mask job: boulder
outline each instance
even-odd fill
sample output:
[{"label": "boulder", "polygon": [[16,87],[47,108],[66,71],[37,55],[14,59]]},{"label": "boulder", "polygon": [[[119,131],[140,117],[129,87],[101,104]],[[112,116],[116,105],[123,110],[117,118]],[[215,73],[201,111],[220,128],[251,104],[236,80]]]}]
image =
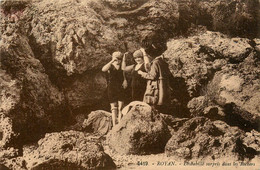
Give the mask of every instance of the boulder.
[{"label": "boulder", "polygon": [[178,132],[179,127],[180,129],[186,121],[190,119],[188,118],[179,118],[171,115],[165,114],[160,113],[160,115],[163,119],[166,124],[167,124],[169,131],[170,129],[171,135],[174,135],[177,130]]},{"label": "boulder", "polygon": [[188,109],[189,107],[190,113],[194,116],[202,116],[203,112],[203,111],[207,105],[207,103],[208,105],[207,100],[205,96],[198,96],[200,97],[196,97],[189,101],[189,103],[187,105]]},{"label": "boulder", "polygon": [[4,34],[0,42],[1,64],[0,75],[1,75],[0,82],[0,110],[1,120],[0,131],[2,131],[1,146],[7,145],[12,143],[21,144],[31,141],[39,137],[43,133],[51,129],[55,129],[60,128],[65,119],[62,118],[63,112],[66,109],[63,95],[51,82],[47,74],[45,74],[45,70],[39,60],[35,58],[34,54],[31,49],[28,38],[21,34],[15,33],[12,35]]},{"label": "boulder", "polygon": [[26,167],[29,169],[54,168],[63,169],[61,168],[78,169],[115,169],[115,165],[111,157],[104,152],[102,146],[99,142],[97,138],[88,134],[82,132],[72,131],[65,131],[63,132],[46,134],[44,138],[40,139],[37,146],[24,147],[23,158],[26,162]]},{"label": "boulder", "polygon": [[[225,117],[225,121],[232,125],[238,125],[242,128],[241,124],[246,124],[245,130],[257,129],[259,118],[259,110],[258,103],[260,103],[259,98],[259,63],[257,48],[257,39],[253,40],[252,41],[246,38],[230,38],[223,34],[206,31],[208,32],[198,34],[197,36],[175,40],[171,40],[168,44],[168,49],[165,53],[165,56],[168,60],[170,69],[174,77],[178,77],[185,80],[185,86],[180,88],[187,89],[190,101],[185,101],[190,111],[193,115],[204,115],[207,111],[203,110],[211,106],[217,107],[220,112],[216,113],[221,117]],[[230,123],[234,115],[238,121],[234,123]]]},{"label": "boulder", "polygon": [[162,117],[157,113],[151,107],[145,103],[141,102],[137,102],[136,104],[132,106],[127,114],[123,116],[121,122],[112,128],[112,130],[108,133],[106,142],[111,149],[121,154],[132,154],[139,155],[156,153],[163,152],[166,143],[170,137],[170,132]]},{"label": "boulder", "polygon": [[91,112],[88,116],[88,119],[85,119],[83,123],[83,128],[88,132],[90,132],[101,135],[101,136],[107,134],[112,127],[112,117],[111,113],[101,110]]},{"label": "boulder", "polygon": [[204,116],[211,119],[212,120],[223,120],[225,116],[226,116],[224,112],[224,108],[223,108],[220,106],[212,104],[211,100],[207,97],[209,96],[198,96],[200,97],[196,97],[189,101],[187,107],[189,108],[190,112],[193,117],[200,116]]},{"label": "boulder", "polygon": [[188,160],[191,159],[218,159],[229,158],[232,160],[237,160],[252,159],[257,155],[257,151],[253,148],[246,146],[243,142],[243,138],[244,132],[236,127],[232,127],[228,125],[222,121],[210,121],[209,119],[202,117],[193,118],[186,122],[184,124],[171,138],[166,145],[165,150],[167,156],[178,156],[179,158]]},{"label": "boulder", "polygon": [[[24,166],[24,161],[20,155],[19,157],[19,153],[18,149],[12,148],[14,147],[8,148],[3,148],[3,146],[0,150],[0,168],[1,170],[5,170],[5,168],[10,169],[18,169],[25,170],[26,168]],[[1,166],[2,164],[2,168]]]},{"label": "boulder", "polygon": [[250,44],[250,40],[245,38],[230,38],[225,35],[220,33],[207,31],[208,32],[201,33],[197,35],[186,38],[170,40],[167,45],[168,49],[164,54],[168,60],[170,69],[174,77],[179,77],[184,79],[186,83],[187,89],[190,97],[197,97],[208,92],[208,89],[205,87],[212,78],[217,71],[225,69],[228,64],[238,64],[243,62],[246,58],[252,56],[254,52],[254,48]]},{"label": "boulder", "polygon": [[260,154],[260,133],[258,131],[254,130],[253,130],[249,132],[246,132],[243,138],[243,143],[248,147],[250,147],[257,151],[258,155]]},{"label": "boulder", "polygon": [[[230,65],[215,74],[212,81],[209,83],[208,90],[212,92],[209,95],[216,103],[223,107],[226,114],[227,121],[231,122],[235,125],[237,125],[246,130],[249,130],[253,128],[257,130],[259,125],[260,117],[260,110],[259,106],[260,100],[260,94],[259,87],[260,81],[258,76],[260,72],[259,62],[257,58],[257,54],[252,53],[244,60],[245,61],[235,65]],[[244,123],[246,125],[243,127]]]}]

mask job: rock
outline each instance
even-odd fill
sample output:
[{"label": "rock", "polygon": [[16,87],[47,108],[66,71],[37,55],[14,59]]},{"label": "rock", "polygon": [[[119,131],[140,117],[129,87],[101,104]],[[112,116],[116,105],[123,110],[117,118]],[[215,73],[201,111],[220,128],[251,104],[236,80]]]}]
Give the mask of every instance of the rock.
[{"label": "rock", "polygon": [[203,112],[205,117],[206,117],[212,120],[224,120],[225,115],[226,116],[224,112],[224,109],[218,106],[210,106],[206,108],[205,108]]},{"label": "rock", "polygon": [[254,38],[255,48],[258,53],[260,53],[260,39],[256,38],[255,40]]},{"label": "rock", "polygon": [[[256,0],[248,1],[234,0],[226,1],[214,0],[210,1],[204,0],[196,1],[188,0],[178,0],[179,14],[179,26],[182,32],[190,32],[189,28],[196,27],[192,29],[198,29],[197,25],[201,25],[206,26],[208,30],[221,32],[232,36],[249,37],[256,37],[258,28],[257,23],[257,14],[253,11],[257,11],[260,3]],[[247,26],[250,25],[250,27]]]},{"label": "rock", "polygon": [[[83,113],[85,109],[102,102],[105,101],[106,83],[105,74],[101,74],[101,67],[107,63],[111,58],[111,54],[116,50],[125,51],[133,51],[140,47],[141,37],[146,35],[157,29],[167,30],[169,32],[176,27],[178,16],[177,5],[175,1],[166,1],[162,0],[158,1],[106,1],[96,2],[95,0],[83,1],[77,1],[69,0],[56,2],[54,6],[50,1],[45,0],[43,1],[33,1],[33,8],[28,8],[25,13],[28,20],[28,24],[32,28],[29,32],[30,44],[37,58],[41,61],[52,83],[63,89],[67,97],[68,105],[74,114]],[[120,11],[121,7],[126,10]]]},{"label": "rock", "polygon": [[[76,114],[85,114],[95,106],[103,107],[102,103],[108,103],[105,97],[106,87],[105,74],[101,73],[100,68],[111,59],[111,53],[116,50],[132,52],[138,48],[143,37],[158,30],[163,30],[165,34],[159,35],[164,39],[169,39],[177,35],[186,35],[191,27],[199,25],[204,25],[210,30],[220,31],[232,35],[238,35],[251,38],[232,38],[223,34],[209,31],[192,37],[170,40],[168,44],[168,49],[165,53],[165,57],[169,59],[170,68],[175,78],[179,80],[176,88],[178,99],[176,103],[183,108],[177,109],[180,114],[187,109],[186,105],[193,97],[206,96],[209,101],[225,108],[224,112],[231,112],[246,113],[251,118],[242,118],[249,121],[257,122],[258,118],[259,88],[258,83],[259,66],[258,55],[259,41],[256,37],[256,10],[259,4],[256,0],[249,1],[233,0],[226,2],[215,0],[209,2],[204,0],[200,1],[164,0],[126,1],[104,0],[99,1],[91,0],[86,1],[78,0],[50,1],[46,0],[20,1],[10,1],[2,0],[1,5],[1,14],[0,69],[0,121],[1,146],[18,144],[20,145],[37,140],[40,135],[54,130],[58,131],[66,124],[70,124]],[[231,86],[233,81],[239,82],[235,86]],[[181,29],[186,30],[182,34],[178,34]],[[213,87],[208,86],[211,79]]]},{"label": "rock", "polygon": [[254,158],[257,153],[254,149],[250,148],[243,144],[242,139],[244,132],[235,127],[231,127],[222,121],[215,121],[213,122],[206,118],[202,117],[193,118],[186,122],[184,124],[171,138],[166,145],[165,150],[167,156],[177,156],[186,160],[193,159],[220,159],[229,157],[236,160],[243,160],[246,158],[250,159]]},{"label": "rock", "polygon": [[77,79],[67,88],[65,88],[65,93],[69,104],[72,111],[78,114],[81,113],[86,113],[87,108],[92,107],[98,104],[102,107],[102,102],[97,102],[101,100],[101,97],[105,98],[104,97],[105,90],[107,86],[107,82],[105,77],[104,74],[100,73],[88,73],[90,74],[85,74],[81,77]]},{"label": "rock", "polygon": [[0,169],[3,170],[9,170],[9,168],[4,165],[0,164]]},{"label": "rock", "polygon": [[244,137],[243,139],[243,143],[248,147],[252,148],[257,151],[258,155],[260,154],[260,133],[255,130],[253,130],[249,132],[246,132]]},{"label": "rock", "polygon": [[163,119],[166,124],[167,124],[168,128],[171,132],[172,135],[174,135],[177,130],[182,127],[184,123],[188,120],[190,119],[188,118],[181,118],[175,117],[171,115],[164,114],[160,114],[160,115]]},{"label": "rock", "polygon": [[225,116],[224,109],[221,107],[212,103],[211,99],[208,98],[208,96],[201,96],[194,98],[190,101],[189,102],[187,106],[190,110],[190,112],[193,117],[200,116],[204,116],[211,119],[212,120],[223,120]]},{"label": "rock", "polygon": [[206,93],[208,90],[202,89],[207,83],[217,70],[224,69],[227,64],[231,64],[240,63],[252,54],[253,50],[249,43],[249,39],[238,38],[234,38],[230,39],[226,35],[218,33],[208,31],[197,36],[175,40],[171,40],[168,44],[168,49],[165,53],[165,57],[169,59],[169,66],[171,71],[175,77],[180,77],[184,79],[186,83],[187,89],[189,93],[190,97],[197,97],[201,95],[201,93]]},{"label": "rock", "polygon": [[0,128],[0,147],[3,147],[7,145],[11,142],[12,142],[13,138],[16,138],[14,137],[18,136],[18,132],[16,132],[13,130],[13,126],[12,121],[10,118],[5,116],[3,112],[0,112],[0,123],[1,121]]},{"label": "rock", "polygon": [[[244,129],[250,130],[250,128],[258,129],[258,123],[260,119],[260,110],[259,106],[260,100],[260,94],[259,87],[260,81],[257,75],[259,75],[259,62],[256,58],[257,54],[251,53],[244,61],[236,65],[231,65],[226,67],[222,70],[216,73],[208,87],[208,91],[212,91],[207,95],[211,98],[216,101],[216,103],[223,107],[226,114],[228,120],[239,126],[243,129],[243,124],[248,124],[246,125],[251,127],[244,127]],[[236,117],[236,119],[233,118]]]},{"label": "rock", "polygon": [[52,167],[59,168],[63,168],[68,167],[72,169],[114,169],[115,165],[111,157],[104,153],[103,148],[96,138],[90,135],[75,131],[65,131],[63,132],[46,134],[44,138],[40,139],[37,146],[24,148],[23,157],[27,164],[27,169],[36,169]]},{"label": "rock", "polygon": [[2,162],[6,159],[10,159],[14,157],[17,157],[18,155],[18,149],[12,148],[5,148],[7,149],[1,148],[0,158],[0,162]]},{"label": "rock", "polygon": [[[18,169],[25,170],[26,168],[24,166],[24,161],[20,155],[19,157],[19,153],[18,149],[16,149],[12,147],[13,148],[1,148],[0,151],[0,168],[1,170],[5,168],[12,169]],[[2,163],[2,168],[1,166]]]},{"label": "rock", "polygon": [[121,154],[132,154],[139,155],[156,153],[163,152],[166,143],[170,137],[170,133],[166,125],[161,117],[148,105],[144,103],[138,102],[141,103],[132,107],[128,113],[124,116],[119,124],[112,128],[112,130],[108,133],[107,138],[107,143],[110,147],[112,149],[117,152]]},{"label": "rock", "polygon": [[207,100],[205,96],[200,96],[195,98],[194,98],[190,101],[189,102],[187,106],[189,108],[190,112],[193,116],[201,116],[203,113],[203,111],[207,105],[208,105]]},{"label": "rock", "polygon": [[0,72],[1,76],[0,80],[0,100],[1,128],[3,133],[3,137],[0,142],[2,146],[5,145],[22,144],[37,139],[40,135],[48,130],[61,128],[66,121],[62,117],[66,108],[63,94],[51,83],[47,74],[46,75],[42,64],[35,57],[29,44],[28,39],[25,35],[15,34],[11,36],[3,35],[0,43],[1,63],[1,67]]},{"label": "rock", "polygon": [[96,134],[103,135],[107,134],[112,127],[112,118],[111,113],[101,110],[91,112],[88,116],[88,119],[85,119],[83,123],[83,128],[87,131],[92,132]]},{"label": "rock", "polygon": [[[207,31],[196,36],[175,40],[171,40],[168,44],[168,50],[165,52],[165,56],[168,60],[170,69],[174,77],[179,77],[185,80],[185,84],[182,88],[187,89],[189,95],[191,99],[187,106],[192,114],[202,113],[204,108],[211,106],[216,106],[220,108],[226,116],[224,117],[230,117],[231,119],[226,119],[226,123],[232,121],[232,115],[236,114],[241,116],[238,116],[236,125],[240,124],[239,121],[249,121],[248,125],[250,128],[244,128],[248,130],[258,127],[259,115],[260,111],[258,106],[259,100],[259,86],[260,82],[258,77],[259,73],[259,65],[258,54],[255,50],[255,46],[250,45],[253,43],[248,39],[244,38],[229,38],[225,35],[219,33],[215,33]],[[205,100],[200,97],[198,96],[205,96]],[[235,125],[234,123],[230,125]]]}]

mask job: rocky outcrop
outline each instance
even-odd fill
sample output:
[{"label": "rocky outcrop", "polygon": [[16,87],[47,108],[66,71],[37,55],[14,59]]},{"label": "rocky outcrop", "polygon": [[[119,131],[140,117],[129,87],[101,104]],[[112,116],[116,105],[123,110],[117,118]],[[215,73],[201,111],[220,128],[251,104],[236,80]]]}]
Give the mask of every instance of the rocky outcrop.
[{"label": "rocky outcrop", "polygon": [[[5,170],[6,167],[6,170],[11,169],[18,169],[25,170],[26,168],[24,166],[24,160],[19,156],[19,152],[18,149],[10,148],[5,148],[7,149],[1,148],[0,151],[0,169],[3,170],[1,169]],[[2,164],[2,168],[1,166]]]},{"label": "rocky outcrop", "polygon": [[51,83],[47,74],[45,74],[45,70],[41,63],[35,57],[28,42],[29,41],[27,37],[18,33],[13,33],[11,36],[6,33],[1,36],[1,66],[0,99],[1,129],[3,133],[1,141],[1,145],[3,146],[15,140],[23,143],[34,139],[43,132],[59,127],[62,120],[62,111],[64,111],[64,95]]},{"label": "rocky outcrop", "polygon": [[[192,114],[193,115],[215,115],[215,119],[224,119],[231,125],[236,125],[248,130],[253,128],[257,129],[260,111],[258,107],[259,99],[259,92],[258,88],[259,82],[259,62],[256,41],[252,41],[244,38],[229,38],[222,34],[211,32],[207,32],[191,37],[177,40],[173,40],[168,43],[168,49],[165,53],[166,58],[168,58],[171,71],[175,77],[179,77],[185,80],[189,96],[191,100],[187,102],[187,106]],[[230,123],[235,114],[238,122]],[[242,127],[244,123],[248,127]]]},{"label": "rocky outcrop", "polygon": [[202,89],[203,85],[207,84],[208,81],[211,80],[215,72],[219,70],[225,69],[227,64],[235,64],[241,62],[246,58],[249,57],[249,54],[253,53],[254,48],[250,44],[250,40],[248,39],[235,38],[229,39],[226,35],[218,33],[207,31],[209,32],[202,33],[197,36],[194,36],[187,38],[171,40],[168,44],[168,49],[165,53],[165,57],[169,59],[170,68],[174,76],[184,78],[190,97],[198,97]]},{"label": "rocky outcrop", "polygon": [[[146,154],[162,152],[170,136],[170,130],[173,136],[166,146],[166,153],[170,155],[174,154],[186,159],[197,158],[209,158],[214,159],[229,155],[238,159],[252,159],[259,151],[258,139],[259,123],[259,57],[260,41],[257,37],[257,9],[260,3],[256,0],[198,1],[184,0],[145,0],[141,1],[95,0],[66,0],[62,1],[34,0],[10,1],[2,0],[1,7],[0,74],[0,146],[7,149],[1,150],[0,161],[11,169],[24,169],[28,168],[43,169],[47,167],[57,167],[61,169],[68,167],[72,169],[90,169],[115,167],[110,157],[103,152],[101,147],[94,138],[79,132],[65,132],[49,134],[39,141],[39,145],[24,149],[24,156],[19,156],[18,150],[6,148],[13,145],[22,148],[23,144],[37,140],[45,132],[59,131],[76,117],[81,122],[91,110],[104,109],[107,102],[105,95],[106,83],[105,74],[101,73],[100,69],[110,58],[111,53],[116,50],[132,52],[140,47],[140,43],[143,37],[159,29],[166,33],[161,35],[162,40],[169,40],[168,49],[165,54],[174,78],[173,112],[179,115],[184,115],[189,111],[193,117],[204,115],[212,120],[220,119],[226,122],[218,121],[212,122],[205,118],[195,118],[190,120],[159,115],[155,113],[149,106],[142,104],[133,106],[123,118],[121,123],[112,129],[107,138],[108,143],[112,149],[122,154]],[[99,127],[104,119],[90,116],[94,123],[94,130],[100,131]],[[231,37],[220,33],[205,31],[206,29],[226,33]],[[191,35],[190,37],[171,39],[180,35]],[[253,39],[241,38],[232,38],[233,36],[248,37]],[[232,127],[228,125],[237,126],[241,129]],[[247,131],[246,136],[242,130]]]},{"label": "rocky outcrop", "polygon": [[[240,34],[247,36],[255,35],[255,8],[259,4],[255,0],[249,1],[232,0],[225,2],[215,0],[208,2],[203,0],[194,2],[178,0],[174,1],[168,0],[123,1],[107,0],[101,0],[75,1],[69,0],[53,2],[45,0],[41,1],[9,1],[3,0],[0,5],[2,14],[1,21],[1,73],[6,77],[1,86],[0,98],[2,111],[0,109],[4,121],[6,117],[11,119],[10,127],[14,133],[6,136],[14,136],[19,133],[21,137],[29,133],[41,134],[61,126],[56,120],[61,121],[63,125],[67,118],[79,114],[87,114],[93,106],[102,105],[107,102],[105,97],[106,81],[105,75],[100,73],[100,69],[110,58],[111,53],[116,50],[132,52],[140,47],[141,38],[159,29],[166,33],[161,36],[163,40],[168,39],[179,33],[179,29],[188,31],[192,22],[196,25],[203,25],[213,30],[220,30],[232,35]],[[170,65],[178,85],[178,95],[183,97],[173,102],[175,106],[178,105],[182,108],[175,108],[180,114],[187,111],[186,105],[191,98],[198,97],[202,87],[210,80],[216,70],[221,70],[226,63],[234,64],[242,61],[251,53],[253,48],[248,39],[230,39],[221,34],[212,33],[181,40],[173,40],[169,42],[169,50],[165,53],[170,60]],[[223,25],[228,25],[227,29],[219,26]],[[27,141],[25,136],[21,141]],[[207,19],[208,23],[201,23]],[[41,126],[43,130],[39,130],[38,126]],[[236,24],[232,22],[235,17]],[[197,73],[193,74],[193,68]],[[220,24],[224,22],[230,24]],[[242,105],[237,105],[243,109]]]},{"label": "rocky outcrop", "polygon": [[[155,1],[151,0],[141,1],[118,1],[104,0],[96,1],[92,0],[86,1],[74,1],[68,0],[55,2],[43,1],[26,1],[16,2],[2,1],[2,6],[6,16],[19,13],[19,16],[25,24],[20,28],[29,38],[29,42],[37,59],[42,63],[52,83],[63,89],[68,95],[68,104],[73,112],[77,112],[85,108],[90,107],[103,98],[106,86],[104,77],[99,75],[100,67],[106,62],[113,51],[117,50],[126,51],[133,51],[140,47],[140,40],[146,35],[158,29],[164,30],[166,35],[160,36],[167,39],[178,33],[178,29],[187,30],[192,27],[190,23],[197,25],[204,25],[213,30],[226,32],[232,34],[253,34],[256,26],[255,13],[258,1],[245,1],[232,0],[225,2],[221,2],[217,0],[208,2],[203,0],[194,2],[190,2],[179,0],[173,1],[165,0]],[[9,10],[12,6],[20,7],[13,12]],[[79,94],[78,90],[85,91],[84,95],[74,95]],[[228,28],[219,28],[224,25],[228,25]],[[242,29],[243,28],[252,28],[252,30]],[[220,24],[227,22],[231,24]],[[99,91],[95,89],[98,85]],[[232,23],[233,20],[238,23]]]},{"label": "rocky outcrop", "polygon": [[111,113],[101,110],[91,112],[88,116],[88,119],[85,119],[82,126],[83,126],[84,130],[88,132],[91,132],[96,134],[103,135],[107,134],[112,127],[112,117]]},{"label": "rocky outcrop", "polygon": [[216,105],[209,105],[210,101],[208,100],[208,96],[199,96],[194,98],[188,102],[187,107],[189,108],[190,112],[193,117],[200,116],[204,116],[214,120],[224,120],[224,119],[226,115],[224,110],[225,109],[220,106]]},{"label": "rocky outcrop", "polygon": [[246,132],[245,136],[243,138],[243,143],[248,147],[252,148],[257,151],[258,157],[260,153],[260,133],[254,130],[253,130],[249,132]]},{"label": "rocky outcrop", "polygon": [[256,37],[258,33],[258,27],[259,17],[257,13],[260,3],[256,0],[249,1],[239,0],[229,0],[225,1],[215,0],[207,1],[209,0],[201,0],[197,1],[189,0],[177,0],[179,8],[179,26],[181,31],[188,34],[197,29],[201,29],[197,25],[204,25],[208,30],[221,32],[232,36],[247,37]]},{"label": "rocky outcrop", "polygon": [[165,151],[168,156],[177,156],[186,160],[193,159],[225,159],[229,158],[232,160],[239,160],[250,159],[254,158],[257,152],[254,148],[246,146],[243,141],[244,132],[236,127],[231,127],[222,121],[215,121],[213,122],[206,118],[201,117],[197,117],[185,122],[183,126],[176,132],[168,142],[165,148]]},{"label": "rocky outcrop", "polygon": [[26,162],[26,167],[29,169],[54,168],[63,169],[61,168],[78,169],[114,169],[115,165],[111,157],[104,153],[103,148],[96,137],[80,132],[72,131],[64,131],[66,132],[54,133],[46,134],[45,137],[38,141],[38,146],[24,147],[23,158]]},{"label": "rocky outcrop", "polygon": [[31,18],[30,43],[33,48],[37,58],[42,62],[51,81],[58,86],[64,89],[67,94],[68,99],[68,103],[72,111],[78,110],[81,108],[88,107],[97,103],[104,97],[106,86],[105,76],[101,74],[100,68],[109,60],[112,53],[116,50],[127,51],[125,50],[133,51],[140,47],[140,35],[145,35],[156,29],[166,29],[166,26],[174,27],[176,20],[172,19],[178,17],[178,14],[175,3],[170,1],[159,1],[158,3],[151,1],[144,2],[143,6],[137,2],[133,1],[132,3],[136,8],[129,11],[118,11],[112,7],[117,5],[117,1],[68,1],[59,1],[53,5],[53,2],[45,1],[41,1],[33,4],[32,8],[28,9],[28,14]]},{"label": "rocky outcrop", "polygon": [[118,153],[123,154],[134,154],[139,155],[163,152],[166,143],[170,137],[170,133],[167,127],[162,118],[159,114],[154,111],[150,106],[142,102],[137,103],[139,104],[134,105],[126,115],[124,115],[120,123],[114,127],[112,129],[108,134],[106,143],[110,146],[111,150],[112,149]]},{"label": "rocky outcrop", "polygon": [[217,104],[223,106],[224,110],[227,114],[227,121],[231,122],[235,125],[239,125],[246,130],[253,128],[258,129],[260,118],[259,99],[260,95],[259,86],[260,81],[258,76],[259,74],[259,62],[255,56],[251,55],[242,63],[236,65],[237,69],[235,69],[231,66],[217,73],[214,77],[212,81],[209,86],[209,90],[213,91],[215,92],[211,94]]}]

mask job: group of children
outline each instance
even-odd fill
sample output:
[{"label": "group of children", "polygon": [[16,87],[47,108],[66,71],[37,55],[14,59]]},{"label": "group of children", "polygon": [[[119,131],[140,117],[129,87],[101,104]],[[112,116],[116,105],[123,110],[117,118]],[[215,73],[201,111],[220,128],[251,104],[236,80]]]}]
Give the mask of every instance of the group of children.
[{"label": "group of children", "polygon": [[[126,59],[127,53],[123,54],[119,51],[112,53],[112,60],[105,65],[102,69],[103,72],[108,72],[108,95],[112,113],[112,122],[114,127],[116,124],[116,119],[118,114],[118,122],[120,122],[122,115],[122,109],[124,102],[124,89],[126,89],[128,85],[125,74],[126,72],[130,72],[132,77],[131,86],[131,93],[132,101],[143,101],[149,104],[155,109],[161,113],[165,113],[169,112],[169,108],[171,99],[171,93],[173,86],[174,79],[169,69],[168,63],[165,61],[163,53],[167,50],[167,35],[163,30],[159,30],[150,34],[143,39],[141,43],[141,49],[137,50],[133,53],[135,64],[131,65],[126,65]],[[156,87],[152,85],[156,83]]]},{"label": "group of children", "polygon": [[128,53],[124,54],[118,51],[114,52],[112,55],[112,60],[105,65],[102,69],[103,72],[108,72],[108,96],[111,108],[112,116],[112,121],[114,127],[116,124],[116,116],[119,124],[122,117],[122,108],[124,104],[124,91],[128,85],[125,74],[127,72],[131,73],[131,101],[143,101],[144,94],[146,89],[146,79],[141,76],[137,71],[147,72],[148,67],[149,63],[149,59],[144,50],[140,49],[141,50],[136,50],[133,54],[133,59],[134,57],[135,64],[130,65],[126,65],[126,58]]}]

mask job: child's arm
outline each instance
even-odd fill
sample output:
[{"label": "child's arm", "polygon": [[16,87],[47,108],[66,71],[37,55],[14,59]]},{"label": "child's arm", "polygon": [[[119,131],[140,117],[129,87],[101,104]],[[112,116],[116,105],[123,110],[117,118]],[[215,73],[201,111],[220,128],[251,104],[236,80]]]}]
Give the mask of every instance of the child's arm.
[{"label": "child's arm", "polygon": [[124,80],[122,85],[124,89],[126,89],[128,85],[126,78],[125,71],[123,71],[123,74]]},{"label": "child's arm", "polygon": [[105,72],[106,72],[110,69],[111,65],[115,60],[115,59],[114,57],[111,61],[104,66],[103,65],[102,71]]},{"label": "child's arm", "polygon": [[147,72],[147,73],[140,70],[139,69],[138,74],[140,74],[143,78],[151,80],[155,80],[158,76],[159,72],[159,67],[160,67],[158,63],[159,62],[153,62],[151,66],[151,68],[149,72]]},{"label": "child's arm", "polygon": [[144,49],[144,48],[139,49],[142,51],[144,58],[143,56],[144,60],[144,64],[146,72],[149,72],[151,68],[151,61],[147,54],[146,53]]},{"label": "child's arm", "polygon": [[127,72],[131,71],[134,67],[134,65],[126,66],[126,57],[127,53],[125,53],[123,57],[122,64],[122,70]]}]

